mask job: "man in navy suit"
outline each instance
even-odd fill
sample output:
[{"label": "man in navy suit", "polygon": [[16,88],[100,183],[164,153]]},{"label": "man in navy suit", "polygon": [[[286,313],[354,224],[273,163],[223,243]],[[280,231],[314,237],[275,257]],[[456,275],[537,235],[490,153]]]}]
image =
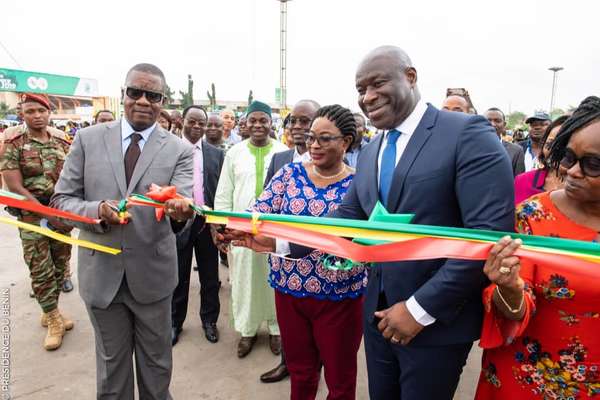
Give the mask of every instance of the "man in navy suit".
[{"label": "man in navy suit", "polygon": [[[340,218],[367,219],[378,201],[382,202],[391,213],[412,213],[416,224],[512,231],[514,218],[514,200],[513,177],[509,159],[493,129],[482,116],[440,111],[422,101],[417,85],[417,72],[407,54],[398,47],[386,46],[371,51],[361,63],[356,74],[356,85],[360,107],[376,128],[383,130],[362,152],[354,180],[341,206],[331,216]],[[472,344],[480,335],[483,312],[481,294],[487,283],[482,270],[484,263],[450,259],[397,262],[376,264],[371,271],[364,306],[364,333],[369,381],[370,398],[380,400],[452,399]],[[292,245],[292,256],[300,249]]]}]

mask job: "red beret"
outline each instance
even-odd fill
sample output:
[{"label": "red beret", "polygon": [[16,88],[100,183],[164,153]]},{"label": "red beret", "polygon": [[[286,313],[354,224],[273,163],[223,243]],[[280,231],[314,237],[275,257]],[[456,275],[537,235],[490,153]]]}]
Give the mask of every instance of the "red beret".
[{"label": "red beret", "polygon": [[45,95],[41,94],[28,93],[24,93],[21,98],[21,103],[32,102],[36,102],[42,105],[49,110],[51,110],[50,103],[48,99]]}]

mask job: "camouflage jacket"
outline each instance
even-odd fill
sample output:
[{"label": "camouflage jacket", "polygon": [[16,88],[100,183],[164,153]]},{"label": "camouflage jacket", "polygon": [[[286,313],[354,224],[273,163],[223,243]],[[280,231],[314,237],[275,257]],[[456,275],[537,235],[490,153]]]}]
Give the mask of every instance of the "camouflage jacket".
[{"label": "camouflage jacket", "polygon": [[25,125],[21,125],[12,130],[5,131],[3,148],[0,157],[0,171],[11,170],[20,170],[23,180],[23,187],[37,198],[49,199],[53,195],[55,185],[62,169],[70,144],[64,132],[51,128],[47,128],[51,138],[45,144],[31,137]]}]

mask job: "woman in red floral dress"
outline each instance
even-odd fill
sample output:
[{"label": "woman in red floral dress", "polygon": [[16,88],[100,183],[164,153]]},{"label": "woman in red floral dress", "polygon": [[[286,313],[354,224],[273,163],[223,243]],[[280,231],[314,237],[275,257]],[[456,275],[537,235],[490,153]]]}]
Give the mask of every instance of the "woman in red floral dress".
[{"label": "woman in red floral dress", "polygon": [[[482,362],[482,370],[476,396],[478,400],[508,399],[512,400],[543,399],[600,399],[600,266],[586,270],[577,270],[567,265],[558,268],[529,264],[513,255],[522,242],[504,237],[492,251],[483,269],[492,283],[484,292],[485,316],[480,346],[485,349]],[[516,212],[516,228],[519,233],[598,242],[600,229],[600,97],[587,97],[564,124],[553,145],[549,162],[555,170],[560,167],[566,169],[565,188],[534,196],[519,205]]]}]

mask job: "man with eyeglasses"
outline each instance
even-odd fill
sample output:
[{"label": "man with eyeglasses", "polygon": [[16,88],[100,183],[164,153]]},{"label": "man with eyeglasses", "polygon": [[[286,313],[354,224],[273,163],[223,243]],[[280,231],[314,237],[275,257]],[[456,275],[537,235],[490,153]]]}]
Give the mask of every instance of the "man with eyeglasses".
[{"label": "man with eyeglasses", "polygon": [[289,124],[294,146],[294,148],[275,154],[271,160],[265,180],[265,187],[278,170],[285,165],[292,162],[302,162],[310,160],[304,135],[310,132],[310,125],[320,106],[315,100],[302,100],[295,104],[290,114]]},{"label": "man with eyeglasses", "polygon": [[180,231],[194,214],[187,199],[171,199],[164,204],[166,217],[157,222],[153,208],[133,207],[128,209],[129,217],[119,217],[119,201],[134,193],[146,193],[152,183],[162,186],[175,186],[178,193],[187,198],[191,198],[193,179],[193,148],[160,127],[157,122],[163,103],[166,82],[161,70],[152,64],[136,64],[127,74],[123,94],[124,116],[121,120],[93,126],[82,130],[76,135],[51,201],[52,207],[101,220],[99,225],[73,224],[82,230],[79,238],[121,249],[120,255],[110,255],[80,248],[78,261],[80,291],[96,335],[97,398],[134,399],[134,378],[133,361],[135,357],[138,392],[141,399],[171,399],[169,388],[172,370],[171,321],[171,298],[177,283],[177,258],[174,232]]}]

